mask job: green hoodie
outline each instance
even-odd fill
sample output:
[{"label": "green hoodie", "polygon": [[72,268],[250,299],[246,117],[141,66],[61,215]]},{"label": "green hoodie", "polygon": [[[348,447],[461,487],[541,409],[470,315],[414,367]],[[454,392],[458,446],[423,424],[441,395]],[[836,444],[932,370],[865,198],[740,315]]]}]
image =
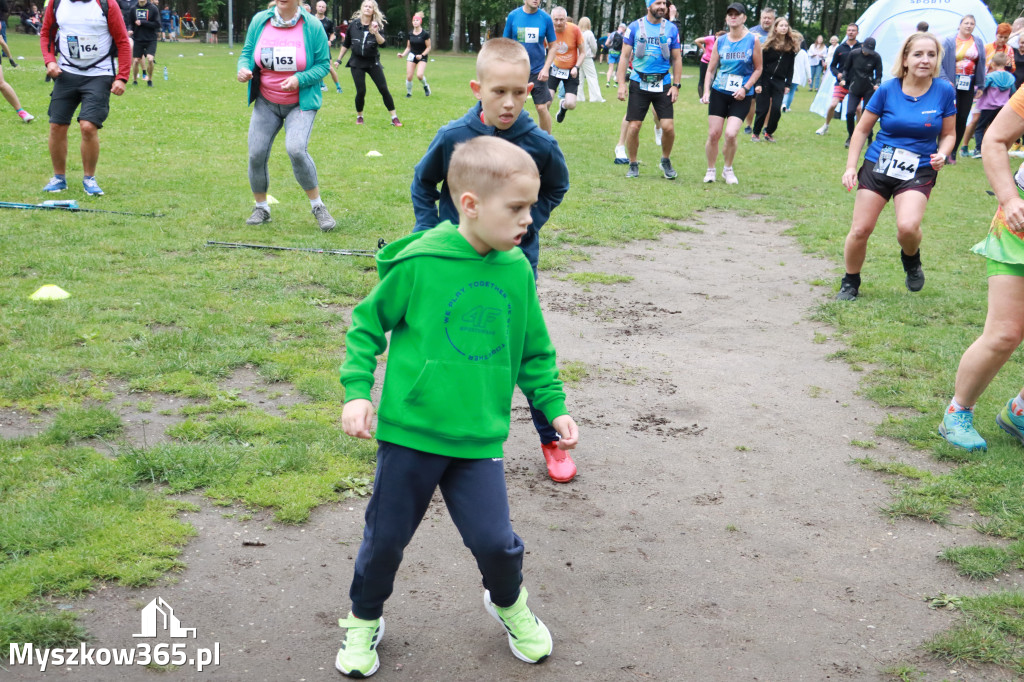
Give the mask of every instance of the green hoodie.
[{"label": "green hoodie", "polygon": [[480,256],[451,223],[446,221],[429,231],[415,233],[388,245],[377,256],[380,284],[354,309],[346,340],[346,356],[339,375],[349,400],[370,398],[377,356],[387,348],[386,332],[391,331],[390,347],[378,417],[377,439],[435,454],[469,459],[500,458],[509,432],[512,393],[516,384],[550,420],[568,414],[553,347],[541,312],[530,264],[519,249]]}]

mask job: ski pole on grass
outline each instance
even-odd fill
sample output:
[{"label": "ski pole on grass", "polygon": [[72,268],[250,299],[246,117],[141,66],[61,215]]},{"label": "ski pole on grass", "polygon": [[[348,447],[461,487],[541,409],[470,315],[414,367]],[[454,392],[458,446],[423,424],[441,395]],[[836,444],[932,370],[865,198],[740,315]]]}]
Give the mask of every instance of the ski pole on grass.
[{"label": "ski pole on grass", "polygon": [[[372,257],[376,255],[377,250],[330,249],[291,247],[280,246],[226,242],[209,240],[205,243],[209,246],[225,248],[241,248],[271,250],[308,252],[329,255],[354,256],[365,256]],[[378,250],[387,244],[382,238],[378,240]]]},{"label": "ski pole on grass", "polygon": [[140,213],[97,209],[81,208],[76,200],[52,200],[37,204],[33,204],[9,202],[4,202],[0,201],[0,208],[4,208],[30,210],[34,209],[41,210],[62,210],[74,212],[80,212],[101,213],[142,217],[163,217],[163,214],[151,213]]}]

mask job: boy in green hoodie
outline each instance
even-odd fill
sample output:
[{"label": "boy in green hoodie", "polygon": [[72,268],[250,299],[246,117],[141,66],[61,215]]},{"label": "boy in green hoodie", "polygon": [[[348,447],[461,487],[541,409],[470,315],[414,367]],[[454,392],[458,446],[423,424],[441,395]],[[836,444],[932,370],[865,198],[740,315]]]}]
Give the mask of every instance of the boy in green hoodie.
[{"label": "boy in green hoodie", "polygon": [[384,632],[383,605],[391,592],[403,552],[424,514],[437,486],[483,577],[485,610],[505,627],[513,655],[529,663],[539,663],[552,653],[551,633],[527,606],[527,591],[521,587],[524,545],[511,526],[502,457],[509,431],[512,391],[517,384],[559,432],[559,448],[575,448],[579,429],[567,412],[552,345],[542,316],[530,263],[517,247],[532,221],[530,210],[538,197],[539,173],[529,154],[507,141],[484,135],[457,146],[452,154],[447,181],[459,212],[458,227],[447,221],[428,231],[417,232],[387,246],[377,256],[380,284],[354,309],[340,379],[347,393],[342,419],[346,434],[369,439],[374,409],[369,399],[378,355],[388,348],[387,331],[391,337],[376,434],[379,443],[376,475],[350,591],[352,612],[338,623],[348,631],[336,659],[336,669],[351,677],[365,678],[378,670],[377,646]]}]

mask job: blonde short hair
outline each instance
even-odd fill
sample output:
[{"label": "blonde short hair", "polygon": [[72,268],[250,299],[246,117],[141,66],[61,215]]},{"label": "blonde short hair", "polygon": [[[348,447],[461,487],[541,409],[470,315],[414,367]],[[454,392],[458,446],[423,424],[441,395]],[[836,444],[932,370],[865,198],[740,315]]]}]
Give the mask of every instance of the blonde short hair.
[{"label": "blonde short hair", "polygon": [[450,194],[457,205],[459,195],[470,191],[482,199],[501,187],[513,176],[522,174],[539,179],[539,172],[533,159],[525,150],[503,139],[490,136],[479,136],[455,146],[449,165],[447,178]]},{"label": "blonde short hair", "polygon": [[476,62],[476,72],[478,80],[482,80],[485,68],[493,61],[500,61],[515,64],[519,63],[523,64],[529,73],[530,67],[529,56],[522,44],[513,39],[503,38],[493,38],[484,42],[478,54]]},{"label": "blonde short hair", "polygon": [[904,78],[907,72],[904,62],[907,57],[914,42],[920,39],[927,39],[933,41],[936,47],[937,55],[931,76],[934,78],[939,76],[941,71],[941,65],[943,54],[943,48],[938,38],[933,33],[919,32],[915,32],[906,38],[901,47],[897,59],[895,59],[891,70],[891,74],[898,79]]},{"label": "blonde short hair", "polygon": [[585,16],[579,20],[578,24],[577,24],[581,31],[591,30],[592,26],[590,19]]}]

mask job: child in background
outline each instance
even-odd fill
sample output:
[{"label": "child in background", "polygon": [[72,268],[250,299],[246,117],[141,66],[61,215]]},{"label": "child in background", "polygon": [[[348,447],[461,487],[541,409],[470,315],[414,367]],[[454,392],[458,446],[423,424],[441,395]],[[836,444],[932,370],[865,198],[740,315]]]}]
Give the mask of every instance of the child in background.
[{"label": "child in background", "polygon": [[[483,44],[476,61],[477,79],[469,84],[479,103],[470,109],[464,117],[441,127],[424,156],[415,168],[411,192],[416,221],[414,231],[428,230],[443,221],[458,222],[459,214],[446,179],[452,150],[456,144],[480,136],[494,136],[508,141],[525,150],[533,159],[539,172],[541,182],[537,203],[531,208],[532,224],[519,245],[531,265],[536,279],[539,254],[539,232],[569,189],[569,177],[565,160],[555,139],[539,128],[523,109],[524,103],[531,90],[529,57],[522,45],[512,39],[494,38]],[[568,452],[557,447],[558,435],[542,412],[530,405],[531,415],[539,436],[549,475],[555,482],[566,483],[576,477],[576,466]]]},{"label": "child in background", "polygon": [[972,154],[972,158],[981,158],[981,146],[985,131],[1016,90],[1014,75],[1006,70],[1008,62],[1005,52],[997,52],[992,57],[983,87],[979,92],[981,93],[976,105],[979,115],[975,129],[975,149]]},{"label": "child in background", "polygon": [[512,395],[516,384],[551,421],[561,437],[559,447],[575,448],[579,430],[567,412],[553,348],[543,318],[529,264],[517,246],[527,233],[541,180],[534,161],[524,150],[496,137],[478,136],[454,148],[446,181],[458,208],[459,225],[446,221],[427,231],[414,233],[385,247],[377,256],[380,283],[353,311],[340,378],[347,394],[342,419],[346,434],[368,439],[374,410],[369,398],[378,355],[389,349],[377,428],[378,448],[376,475],[350,591],[352,612],[338,623],[348,631],[336,658],[336,669],[357,679],[374,674],[380,665],[376,649],[384,632],[383,607],[392,590],[402,556],[438,487],[467,547],[471,549],[483,578],[485,610],[504,626],[513,655],[524,661],[537,664],[551,655],[552,643],[549,631],[527,606],[527,591],[521,587],[524,544],[512,529],[503,466],[503,443],[508,438]]}]

